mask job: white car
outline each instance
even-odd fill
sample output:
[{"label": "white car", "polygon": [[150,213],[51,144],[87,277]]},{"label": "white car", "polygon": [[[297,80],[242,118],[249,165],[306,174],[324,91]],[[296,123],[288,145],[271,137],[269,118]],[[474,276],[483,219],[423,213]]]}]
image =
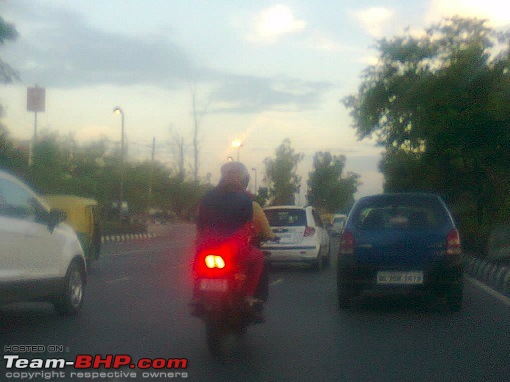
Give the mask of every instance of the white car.
[{"label": "white car", "polygon": [[347,215],[343,214],[335,214],[333,217],[331,225],[331,229],[330,229],[332,236],[340,236],[342,232],[345,225],[347,219]]},{"label": "white car", "polygon": [[25,301],[48,301],[52,303],[59,314],[70,315],[78,313],[83,302],[87,271],[84,253],[75,231],[68,225],[64,223],[65,215],[62,211],[52,210],[43,198],[38,195],[20,180],[4,171],[0,171],[0,304]]},{"label": "white car", "polygon": [[284,206],[265,207],[264,211],[271,227],[276,236],[280,238],[279,243],[269,242],[265,243],[262,249],[271,253],[271,262],[287,262],[306,263],[310,264],[319,270],[330,264],[331,250],[329,236],[320,217],[314,208],[310,207]]}]

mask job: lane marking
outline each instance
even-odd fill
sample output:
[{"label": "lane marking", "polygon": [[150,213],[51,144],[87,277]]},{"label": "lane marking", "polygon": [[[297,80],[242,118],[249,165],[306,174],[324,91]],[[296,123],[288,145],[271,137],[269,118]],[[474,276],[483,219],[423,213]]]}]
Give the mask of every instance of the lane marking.
[{"label": "lane marking", "polygon": [[283,283],[284,279],[282,278],[280,278],[270,283],[271,286],[273,286]]},{"label": "lane marking", "polygon": [[466,277],[466,279],[474,285],[478,287],[498,300],[508,307],[510,307],[510,299],[502,294],[486,285],[479,281],[470,277]]}]

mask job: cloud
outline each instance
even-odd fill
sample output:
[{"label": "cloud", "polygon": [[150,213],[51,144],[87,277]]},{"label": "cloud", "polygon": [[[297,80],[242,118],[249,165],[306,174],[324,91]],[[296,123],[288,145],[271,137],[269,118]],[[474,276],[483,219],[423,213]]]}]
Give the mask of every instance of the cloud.
[{"label": "cloud", "polygon": [[211,112],[251,113],[266,110],[287,110],[299,111],[316,107],[321,95],[332,87],[332,84],[325,82],[314,82],[306,81],[290,78],[270,78],[251,76],[229,76],[224,79],[219,86],[212,94],[213,102],[218,106]]},{"label": "cloud", "polygon": [[262,11],[254,18],[253,29],[246,37],[247,40],[253,42],[272,43],[276,41],[280,38],[285,35],[297,33],[303,31],[306,27],[306,22],[302,20],[296,19],[292,12],[288,7],[281,5],[276,5]]},{"label": "cloud", "polygon": [[[235,113],[251,113],[266,110],[286,109],[301,110],[315,107],[323,91],[329,88],[330,84],[323,82],[309,82],[291,78],[279,79],[231,73],[198,65],[190,52],[172,39],[172,35],[136,36],[104,31],[88,25],[80,14],[61,8],[49,7],[33,9],[21,1],[15,9],[16,22],[21,38],[4,50],[4,55],[20,72],[24,83],[56,88],[71,89],[105,85],[116,86],[127,86],[146,85],[169,89],[188,87],[190,83],[206,85],[211,90],[214,104],[210,107],[216,112]],[[304,23],[294,19],[288,8],[277,6],[265,11],[265,30],[276,36],[298,30]]]},{"label": "cloud", "polygon": [[506,26],[510,24],[510,2],[503,0],[486,0],[482,1],[476,0],[431,0],[429,9],[426,15],[426,19],[427,23],[436,22],[445,17],[451,17],[457,15],[461,16],[483,18],[489,20],[490,24],[496,28]]},{"label": "cloud", "polygon": [[304,45],[307,49],[311,49],[328,52],[337,53],[343,53],[352,51],[354,49],[352,47],[344,43],[342,43],[328,36],[324,33],[318,30],[314,30],[316,31],[311,32],[308,36],[304,41]]},{"label": "cloud", "polygon": [[17,62],[12,62],[20,72],[25,83],[40,83],[57,87],[66,88],[104,84],[122,85],[145,84],[175,86],[176,82],[198,77],[206,70],[195,65],[185,50],[164,36],[134,37],[122,34],[106,32],[89,26],[81,15],[67,10],[48,7],[36,10],[19,3],[17,19],[21,19],[19,31],[22,38],[6,50],[8,57],[11,52]]},{"label": "cloud", "polygon": [[380,38],[384,36],[384,32],[388,29],[389,25],[391,28],[390,21],[394,15],[394,11],[390,9],[379,7],[375,7],[352,12],[353,16],[361,23],[366,32],[373,36],[373,37]]}]

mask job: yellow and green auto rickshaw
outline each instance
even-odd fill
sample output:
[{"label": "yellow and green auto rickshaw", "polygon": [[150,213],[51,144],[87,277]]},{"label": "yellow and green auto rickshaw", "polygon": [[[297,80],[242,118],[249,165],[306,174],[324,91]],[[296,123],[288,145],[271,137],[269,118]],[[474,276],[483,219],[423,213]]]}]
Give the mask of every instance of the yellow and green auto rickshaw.
[{"label": "yellow and green auto rickshaw", "polygon": [[99,215],[98,204],[96,200],[89,198],[80,197],[71,195],[45,195],[45,198],[52,208],[56,208],[64,211],[67,215],[66,222],[74,228],[79,238],[86,256],[88,260],[96,260],[99,258],[101,246],[101,237],[99,221]]}]

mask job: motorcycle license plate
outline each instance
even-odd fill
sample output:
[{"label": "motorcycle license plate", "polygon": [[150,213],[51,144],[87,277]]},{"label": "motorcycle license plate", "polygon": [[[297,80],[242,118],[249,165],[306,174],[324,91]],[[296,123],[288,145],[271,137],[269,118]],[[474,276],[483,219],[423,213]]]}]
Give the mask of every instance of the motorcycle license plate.
[{"label": "motorcycle license plate", "polygon": [[226,292],[228,288],[228,280],[226,279],[201,279],[200,282],[200,290],[205,291],[222,292]]}]

